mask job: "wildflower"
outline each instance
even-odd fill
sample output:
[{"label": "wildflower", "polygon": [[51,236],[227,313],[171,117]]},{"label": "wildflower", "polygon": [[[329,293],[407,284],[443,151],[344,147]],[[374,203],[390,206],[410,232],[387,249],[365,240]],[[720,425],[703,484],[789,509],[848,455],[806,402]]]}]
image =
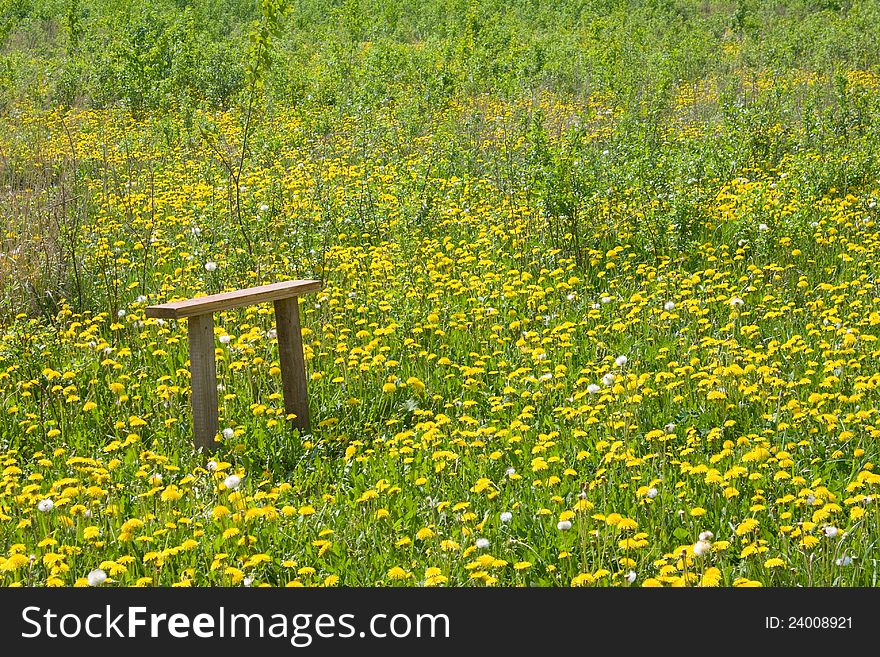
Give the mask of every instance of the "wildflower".
[{"label": "wildflower", "polygon": [[510,512],[505,511],[500,514],[500,519],[502,523],[506,523],[510,521],[512,518],[512,513]]},{"label": "wildflower", "polygon": [[262,203],[259,207],[260,212],[264,212],[268,210],[270,208],[269,207],[266,203]]},{"label": "wildflower", "polygon": [[489,540],[485,538],[478,538],[475,543],[476,547],[480,549],[484,549],[489,547]]},{"label": "wildflower", "polygon": [[212,261],[209,261],[205,263],[204,267],[207,272],[214,272],[217,268],[217,263]]},{"label": "wildflower", "polygon": [[87,575],[88,585],[94,587],[99,586],[104,583],[107,579],[107,574],[103,569],[98,568],[93,570]]},{"label": "wildflower", "polygon": [[388,572],[388,578],[395,580],[404,580],[409,578],[412,574],[398,566],[396,566],[391,568]]},{"label": "wildflower", "polygon": [[222,344],[227,345],[231,342],[231,338],[232,337],[227,334],[219,336],[219,342]]},{"label": "wildflower", "polygon": [[651,499],[655,499],[658,494],[658,490],[654,487],[650,487],[646,493],[646,496]]},{"label": "wildflower", "polygon": [[845,567],[852,564],[853,560],[850,556],[845,555],[835,560],[836,565]]},{"label": "wildflower", "polygon": [[587,388],[587,392],[591,394],[595,394],[599,392],[601,388],[596,384],[589,384]]},{"label": "wildflower", "polygon": [[735,308],[741,306],[745,303],[744,302],[741,298],[737,297],[732,297],[729,302],[730,305]]},{"label": "wildflower", "polygon": [[829,538],[833,538],[837,536],[840,530],[836,527],[828,525],[830,526],[825,526],[822,530],[825,536]]},{"label": "wildflower", "polygon": [[704,540],[699,540],[693,547],[693,551],[696,556],[700,557],[708,553],[711,549],[711,545],[708,541]]},{"label": "wildflower", "polygon": [[634,583],[637,577],[636,571],[630,570],[624,577],[625,580],[630,584]]},{"label": "wildflower", "polygon": [[442,575],[440,568],[434,567],[428,567],[425,572],[424,586],[435,586],[446,583],[448,580],[447,576]]},{"label": "wildflower", "polygon": [[606,304],[611,303],[612,299],[612,298],[607,296],[603,296],[601,299],[601,303],[604,304]]},{"label": "wildflower", "polygon": [[625,366],[628,361],[627,357],[623,355],[619,355],[615,360],[615,362],[616,366],[621,367]]},{"label": "wildflower", "polygon": [[224,479],[224,485],[227,489],[231,490],[235,490],[239,487],[241,482],[241,478],[237,475],[231,474]]},{"label": "wildflower", "polygon": [[767,231],[769,228],[767,224],[763,223],[761,223],[760,225],[759,223],[758,229],[763,232],[763,231]]},{"label": "wildflower", "polygon": [[665,433],[670,434],[674,432],[676,428],[676,424],[672,422],[665,424],[664,429]]},{"label": "wildflower", "polygon": [[704,531],[699,534],[699,540],[702,541],[710,541],[714,536],[714,534],[710,531]]},{"label": "wildflower", "polygon": [[[223,438],[227,440],[231,440],[234,436],[235,432],[233,428],[227,427],[223,429],[222,434]],[[216,469],[216,462],[214,462],[214,466]]]},{"label": "wildflower", "polygon": [[163,479],[160,473],[155,473],[151,475],[148,481],[153,486],[161,486]]},{"label": "wildflower", "polygon": [[212,472],[216,471],[218,465],[216,461],[214,460],[210,460],[206,465],[207,470]]},{"label": "wildflower", "polygon": [[55,506],[52,500],[47,498],[40,501],[37,505],[38,510],[44,513],[51,512]]},{"label": "wildflower", "polygon": [[664,305],[664,309],[668,312],[670,312],[676,308],[675,303],[672,301],[667,301]]},{"label": "wildflower", "polygon": [[602,382],[605,386],[609,386],[613,383],[615,378],[613,374],[609,372],[605,374],[602,378]]},{"label": "wildflower", "polygon": [[506,475],[509,476],[514,475],[516,472],[515,468],[511,467],[508,467],[505,472]]},{"label": "wildflower", "polygon": [[557,523],[557,529],[560,531],[566,531],[571,529],[572,525],[571,521],[566,520],[562,520]]}]

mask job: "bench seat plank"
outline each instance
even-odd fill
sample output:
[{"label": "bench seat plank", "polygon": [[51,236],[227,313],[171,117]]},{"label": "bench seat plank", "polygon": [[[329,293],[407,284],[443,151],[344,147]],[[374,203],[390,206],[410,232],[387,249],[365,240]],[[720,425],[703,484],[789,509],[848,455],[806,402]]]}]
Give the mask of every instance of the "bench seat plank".
[{"label": "bench seat plank", "polygon": [[289,298],[320,290],[322,286],[321,280],[293,280],[233,291],[146,307],[146,316],[150,318],[179,319],[226,310],[243,306]]}]

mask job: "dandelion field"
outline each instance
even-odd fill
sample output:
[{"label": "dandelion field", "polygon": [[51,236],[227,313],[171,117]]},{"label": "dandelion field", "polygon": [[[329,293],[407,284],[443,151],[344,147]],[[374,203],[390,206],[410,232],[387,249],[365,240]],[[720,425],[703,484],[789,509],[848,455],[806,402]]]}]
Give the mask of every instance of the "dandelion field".
[{"label": "dandelion field", "polygon": [[[0,2],[0,583],[6,586],[86,586],[97,569],[105,586],[876,586],[880,461],[880,232],[880,39],[878,2],[509,2],[158,2],[133,11],[108,0]],[[313,430],[302,437],[285,418],[271,305],[224,312],[216,317],[221,432],[213,455],[192,450],[186,323],[145,318],[149,304],[295,278],[322,278],[325,289],[300,301]]]}]

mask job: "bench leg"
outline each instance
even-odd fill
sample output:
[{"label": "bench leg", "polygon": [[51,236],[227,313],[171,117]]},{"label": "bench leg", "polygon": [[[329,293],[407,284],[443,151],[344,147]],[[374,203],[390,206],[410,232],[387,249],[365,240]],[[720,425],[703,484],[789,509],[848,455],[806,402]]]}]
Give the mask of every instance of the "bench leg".
[{"label": "bench leg", "polygon": [[274,305],[285,411],[296,415],[294,424],[303,434],[310,431],[307,384],[297,296],[274,301]]},{"label": "bench leg", "polygon": [[215,437],[218,431],[218,401],[215,356],[214,323],[212,313],[189,317],[188,322],[188,336],[192,392],[191,399],[195,448],[212,451],[216,448]]}]

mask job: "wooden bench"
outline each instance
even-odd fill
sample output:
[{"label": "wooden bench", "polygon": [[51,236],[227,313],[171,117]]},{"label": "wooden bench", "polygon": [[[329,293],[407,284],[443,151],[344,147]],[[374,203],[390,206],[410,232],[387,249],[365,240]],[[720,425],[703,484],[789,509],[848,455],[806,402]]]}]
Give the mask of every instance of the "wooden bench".
[{"label": "wooden bench", "polygon": [[213,312],[272,301],[274,306],[285,412],[296,416],[292,423],[304,433],[310,430],[306,375],[297,297],[322,289],[322,282],[318,280],[294,280],[152,306],[145,309],[148,318],[187,319],[192,393],[191,400],[193,420],[194,441],[197,448],[213,451],[219,427]]}]

